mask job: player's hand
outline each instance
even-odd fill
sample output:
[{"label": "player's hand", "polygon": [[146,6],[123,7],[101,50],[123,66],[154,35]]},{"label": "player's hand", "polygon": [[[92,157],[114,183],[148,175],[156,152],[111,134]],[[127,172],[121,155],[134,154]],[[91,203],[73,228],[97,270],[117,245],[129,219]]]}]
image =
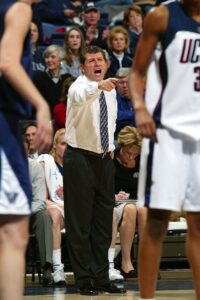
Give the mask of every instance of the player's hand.
[{"label": "player's hand", "polygon": [[53,131],[51,123],[50,114],[49,108],[46,102],[43,102],[43,103],[37,111],[36,113],[37,125],[36,145],[37,148],[39,153],[44,151],[45,150],[49,150],[47,149],[51,146],[52,142]]},{"label": "player's hand", "polygon": [[154,121],[153,120],[153,119],[145,107],[137,110],[136,111],[136,115],[135,119],[137,128],[139,133],[142,137],[149,138],[154,141],[157,142],[156,130],[156,126]]},{"label": "player's hand", "polygon": [[110,91],[115,88],[118,82],[118,79],[116,78],[107,78],[109,79],[102,80],[99,82],[98,87],[99,89],[107,91]]}]

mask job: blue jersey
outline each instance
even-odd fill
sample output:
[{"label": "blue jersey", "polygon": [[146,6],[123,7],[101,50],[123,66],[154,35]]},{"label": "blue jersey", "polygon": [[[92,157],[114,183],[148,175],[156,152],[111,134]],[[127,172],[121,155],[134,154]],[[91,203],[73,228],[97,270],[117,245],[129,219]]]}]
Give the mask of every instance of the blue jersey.
[{"label": "blue jersey", "polygon": [[[21,117],[26,117],[30,115],[31,113],[31,105],[20,95],[13,88],[2,74],[0,74],[0,111],[2,112],[13,113]],[[31,62],[31,51],[30,34],[28,34],[24,42],[23,51],[21,59],[21,63],[23,67],[29,76],[31,76],[32,69]],[[0,43],[4,30],[4,21],[5,15],[7,11],[13,4],[17,2],[16,0],[0,0]]]},{"label": "blue jersey", "polygon": [[180,2],[176,1],[168,1],[164,3],[169,12],[167,29],[162,38],[155,52],[152,64],[150,65],[147,84],[147,106],[152,113],[155,121],[170,129],[185,135],[196,140],[200,140],[200,23],[196,21],[185,12]]},{"label": "blue jersey", "polygon": [[[12,87],[1,73],[0,78],[0,214],[8,215],[26,215],[30,214],[31,192],[28,168],[27,160],[25,156],[25,152],[23,143],[21,126],[19,124],[19,118],[27,115],[30,109],[30,106],[27,101],[20,96]],[[8,10],[16,1],[12,0],[0,0],[0,44],[4,29],[4,21],[5,15]],[[26,37],[24,44],[23,52],[21,62],[28,74],[31,69],[30,58],[30,46],[29,37]]]}]

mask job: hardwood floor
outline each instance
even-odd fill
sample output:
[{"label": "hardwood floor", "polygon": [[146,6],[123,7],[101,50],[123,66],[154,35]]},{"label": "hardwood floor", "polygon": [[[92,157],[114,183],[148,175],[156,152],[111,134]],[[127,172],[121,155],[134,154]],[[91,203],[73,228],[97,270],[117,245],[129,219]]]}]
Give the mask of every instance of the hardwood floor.
[{"label": "hardwood floor", "polygon": [[[130,281],[125,283],[127,289],[127,293],[122,295],[101,293],[97,296],[92,297],[84,296],[80,296],[77,292],[73,284],[73,274],[68,274],[67,276],[69,284],[68,288],[42,288],[38,281],[38,277],[34,283],[31,282],[31,277],[26,278],[26,282],[25,295],[22,300],[84,300],[88,299],[93,300],[138,300],[139,296],[137,284],[137,280]],[[191,272],[188,268],[183,270],[169,270],[161,271],[161,278],[158,282],[158,289],[156,293],[156,300],[195,300],[195,296],[192,284]]]},{"label": "hardwood floor", "polygon": [[[130,291],[129,291],[124,295],[115,295],[101,294],[97,296],[91,297],[85,296],[81,296],[78,294],[67,294],[57,293],[50,295],[43,295],[37,296],[39,295],[29,296],[25,296],[24,295],[23,300],[71,300],[86,300],[84,299],[96,300],[137,300],[139,299],[138,292]],[[156,300],[195,300],[194,290],[180,290],[178,291],[159,291],[155,294],[157,295]]]}]

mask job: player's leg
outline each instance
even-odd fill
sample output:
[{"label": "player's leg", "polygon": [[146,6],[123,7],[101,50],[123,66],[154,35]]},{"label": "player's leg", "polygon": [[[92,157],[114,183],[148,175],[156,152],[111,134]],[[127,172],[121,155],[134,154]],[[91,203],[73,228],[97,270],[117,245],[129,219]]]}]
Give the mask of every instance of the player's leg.
[{"label": "player's leg", "polygon": [[188,153],[187,149],[187,145],[183,145],[182,136],[179,134],[163,129],[158,129],[157,132],[158,144],[151,141],[144,140],[142,149],[139,182],[139,187],[138,196],[139,202],[148,208],[147,222],[139,244],[139,280],[141,295],[142,298],[153,298],[156,286],[157,275],[158,273],[163,239],[164,239],[171,213],[171,211],[179,211],[182,207],[183,203],[182,202],[185,197],[187,186],[188,168],[186,153]]},{"label": "player's leg", "polygon": [[29,216],[15,216],[1,215],[0,220],[0,300],[9,300],[13,299],[17,300],[21,300],[23,295],[24,280],[25,264],[25,253],[28,240],[28,224]]},{"label": "player's leg", "polygon": [[145,227],[144,232],[140,240],[139,247],[138,265],[139,279],[140,292],[141,298],[153,298],[155,293],[157,277],[160,261],[162,246],[162,242],[165,236],[171,212],[167,211],[155,209],[149,209],[147,217],[147,223]]},{"label": "player's leg", "polygon": [[200,244],[200,213],[187,212],[188,233],[187,235],[186,242],[186,251],[191,267],[193,273],[194,287],[195,285],[196,295],[196,299],[200,300],[200,258],[199,254]]}]

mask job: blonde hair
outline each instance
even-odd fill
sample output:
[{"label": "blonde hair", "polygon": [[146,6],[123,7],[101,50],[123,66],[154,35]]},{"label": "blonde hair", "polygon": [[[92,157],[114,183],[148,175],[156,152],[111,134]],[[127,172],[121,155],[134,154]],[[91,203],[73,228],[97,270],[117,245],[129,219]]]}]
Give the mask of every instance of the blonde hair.
[{"label": "blonde hair", "polygon": [[50,150],[49,154],[52,155],[55,161],[57,160],[57,156],[56,151],[54,146],[58,141],[59,137],[64,134],[65,134],[65,128],[60,128],[62,129],[59,129],[56,131],[54,136],[52,149]]},{"label": "blonde hair", "polygon": [[125,126],[125,127],[121,129],[118,135],[118,136],[117,140],[119,145],[130,146],[130,145],[134,145],[138,147],[142,147],[141,146],[142,139],[136,128],[131,126]]},{"label": "blonde hair", "polygon": [[128,32],[124,27],[120,26],[116,26],[112,28],[108,36],[107,41],[108,48],[111,50],[113,50],[112,42],[116,35],[116,34],[120,33],[124,35],[125,41],[125,47],[124,51],[125,51],[128,49],[130,42],[129,35],[128,37]]}]

